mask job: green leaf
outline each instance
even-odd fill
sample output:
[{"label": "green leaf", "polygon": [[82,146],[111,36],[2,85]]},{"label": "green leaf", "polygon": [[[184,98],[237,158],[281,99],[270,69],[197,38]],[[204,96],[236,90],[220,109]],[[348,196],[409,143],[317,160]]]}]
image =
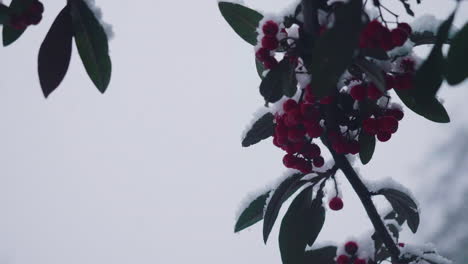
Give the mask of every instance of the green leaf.
[{"label": "green leaf", "polygon": [[291,98],[295,93],[297,89],[297,81],[294,75],[294,69],[289,63],[288,59],[282,59],[277,66],[270,70],[262,81],[260,85],[260,93],[264,98],[266,102],[274,103],[280,99],[285,95]]},{"label": "green leaf", "polygon": [[83,64],[90,78],[101,93],[105,93],[110,81],[112,68],[108,48],[108,38],[102,26],[96,18],[94,14],[83,0],[75,0],[70,2],[71,13],[75,37],[75,42]]},{"label": "green leaf", "polygon": [[358,46],[359,38],[362,27],[361,17],[362,1],[358,0],[353,0],[336,8],[336,21],[334,26],[328,30],[318,39],[312,52],[311,62],[306,65],[312,75],[312,85],[315,95],[321,97],[330,95],[331,91],[336,88],[337,83],[340,77],[351,64],[355,51]]},{"label": "green leaf", "polygon": [[257,28],[260,21],[264,16],[256,11],[236,3],[224,2],[219,2],[218,5],[221,13],[225,19],[235,32],[244,40],[252,45],[256,45],[257,41]]},{"label": "green leaf", "polygon": [[304,264],[334,264],[336,263],[334,259],[335,259],[337,250],[337,247],[331,246],[326,246],[328,247],[317,248],[319,249],[310,250],[305,252],[305,259]]},{"label": "green leaf", "polygon": [[41,87],[45,97],[46,97],[56,89],[64,78],[69,66],[72,50],[72,46],[73,32],[69,7],[67,5],[59,14],[55,20],[40,47],[38,61],[38,70]]},{"label": "green leaf", "polygon": [[368,60],[364,59],[360,59],[355,62],[355,63],[366,75],[376,86],[378,89],[384,93],[386,92],[386,83],[385,78],[380,67],[374,63]]},{"label": "green leaf", "polygon": [[395,89],[395,91],[404,104],[413,111],[429,120],[439,123],[450,123],[450,118],[446,110],[442,104],[435,98],[418,99],[413,90],[404,91]]},{"label": "green leaf", "polygon": [[237,221],[235,225],[234,232],[236,233],[245,229],[253,225],[263,219],[263,213],[265,204],[268,197],[271,191],[269,191],[259,196],[250,203],[246,209],[242,212]]},{"label": "green leaf", "polygon": [[[10,26],[9,23],[5,23],[3,27],[2,35],[3,39],[3,46],[7,46],[13,43],[14,42],[24,33],[25,29],[21,30],[17,30]],[[32,0],[12,0],[9,7],[9,11],[10,15],[13,14],[20,14],[24,12],[30,5],[32,2]]]},{"label": "green leaf", "polygon": [[388,201],[389,201],[396,213],[406,219],[408,225],[413,233],[416,233],[420,222],[419,214],[417,204],[413,201],[411,197],[404,193],[398,190],[387,188],[378,191],[378,193],[384,195]]},{"label": "green leaf", "polygon": [[297,173],[292,175],[286,179],[275,189],[271,198],[266,208],[264,216],[263,229],[263,237],[265,244],[267,241],[270,233],[273,227],[283,203],[302,186],[307,182],[300,179],[305,175],[300,173]]},{"label": "green leaf", "polygon": [[364,132],[361,132],[359,136],[359,140],[360,148],[359,156],[361,161],[364,165],[368,163],[371,159],[375,150],[376,141],[374,135],[370,135]]},{"label": "green leaf", "polygon": [[468,49],[467,51],[468,43],[468,23],[466,23],[462,29],[456,34],[451,43],[451,46],[448,52],[447,58],[446,71],[446,76],[447,82],[451,85],[456,85],[468,78]]},{"label": "green leaf", "polygon": [[433,98],[438,91],[443,81],[444,67],[445,62],[443,53],[442,52],[442,47],[444,43],[448,38],[449,33],[454,17],[455,13],[453,13],[447,20],[443,22],[439,28],[437,36],[436,42],[429,56],[420,67],[417,71],[414,80],[414,90],[413,94],[417,95],[420,99],[425,98]]},{"label": "green leaf", "polygon": [[261,117],[255,122],[247,133],[245,137],[242,142],[242,147],[248,147],[268,138],[274,134],[275,125],[274,120],[274,115],[271,113],[267,113]]},{"label": "green leaf", "polygon": [[283,264],[294,264],[303,263],[305,259],[305,251],[306,245],[312,245],[322,228],[325,218],[325,210],[322,206],[323,191],[317,198],[312,201],[311,199],[313,192],[312,186],[310,186],[305,189],[294,199],[282,221],[279,236],[279,245]]},{"label": "green leaf", "polygon": [[0,3],[0,24],[6,24],[9,20],[9,11],[8,7],[3,4]]},{"label": "green leaf", "polygon": [[263,73],[265,70],[263,64],[257,59],[255,59],[255,63],[257,72],[260,78],[263,79],[264,79]]}]

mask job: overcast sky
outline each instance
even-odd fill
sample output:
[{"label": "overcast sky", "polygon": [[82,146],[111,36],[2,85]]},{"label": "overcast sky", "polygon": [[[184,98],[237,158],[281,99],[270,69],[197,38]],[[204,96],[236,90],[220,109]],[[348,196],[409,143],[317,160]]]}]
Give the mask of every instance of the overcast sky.
[{"label": "overcast sky", "polygon": [[[0,49],[0,90],[0,242],[0,264],[67,264],[226,263],[281,263],[277,246],[277,225],[269,245],[263,246],[260,225],[238,234],[233,234],[234,217],[240,203],[249,192],[263,188],[281,175],[284,169],[281,163],[282,152],[267,141],[247,149],[240,147],[240,136],[251,116],[263,103],[258,91],[259,80],[254,65],[252,47],[237,36],[219,14],[216,1],[97,0],[97,4],[103,8],[105,20],[114,26],[115,37],[110,44],[113,66],[112,81],[105,95],[101,95],[89,80],[75,49],[67,76],[57,91],[45,100],[40,89],[36,70],[38,49],[55,16],[64,5],[66,1],[45,1],[45,18],[39,26],[29,28],[22,38],[10,47]],[[450,131],[468,122],[459,108],[466,108],[467,89],[450,89],[441,92],[454,122],[447,125],[435,124],[414,115],[408,111],[399,131],[390,142],[378,145],[374,160],[360,171],[364,176],[377,179],[390,176],[416,190],[425,175],[418,175],[417,169],[421,164],[421,153],[426,153],[448,136]],[[326,225],[318,240],[343,241],[348,235],[357,235],[370,227],[364,211],[342,177],[345,210],[328,213]],[[431,13],[441,18],[446,18],[453,6],[453,1],[423,0],[423,5],[413,7],[417,14]],[[272,12],[290,3],[278,0],[250,0],[245,2],[255,8]],[[466,7],[458,13],[457,23],[461,25],[468,12]],[[397,0],[388,0],[388,6],[402,12]],[[427,232],[428,225],[422,224],[421,232]]]}]

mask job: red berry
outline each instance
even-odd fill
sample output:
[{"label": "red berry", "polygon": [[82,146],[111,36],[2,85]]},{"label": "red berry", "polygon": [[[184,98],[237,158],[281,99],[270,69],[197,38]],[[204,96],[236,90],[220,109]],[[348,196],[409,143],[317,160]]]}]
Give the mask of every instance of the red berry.
[{"label": "red berry", "polygon": [[348,145],[348,152],[352,154],[358,154],[360,150],[360,146],[358,141],[355,140],[351,141]]},{"label": "red berry", "polygon": [[397,46],[401,46],[407,41],[408,37],[408,34],[403,30],[399,28],[396,28],[391,31],[391,40],[393,45],[399,47]]},{"label": "red berry", "polygon": [[382,97],[383,93],[379,90],[375,84],[371,83],[368,85],[367,94],[368,98],[372,100],[376,100]]},{"label": "red berry", "polygon": [[271,69],[278,65],[278,62],[275,57],[271,56],[269,57],[263,61],[264,68],[267,69]]},{"label": "red berry", "polygon": [[301,107],[301,112],[304,117],[305,118],[309,120],[318,120],[320,117],[320,112],[313,104],[309,103],[302,103],[300,107]]},{"label": "red berry", "polygon": [[409,58],[405,58],[400,62],[400,66],[403,70],[406,73],[410,73],[415,72],[415,64],[416,64],[414,60]]},{"label": "red berry", "polygon": [[398,243],[399,248],[400,247],[404,247],[405,245],[405,243]]},{"label": "red berry", "polygon": [[336,260],[337,264],[350,264],[350,258],[346,255],[341,255],[339,256],[338,256]]},{"label": "red berry", "polygon": [[350,94],[353,99],[357,101],[361,101],[365,99],[367,95],[367,89],[365,86],[361,85],[356,85],[352,87],[350,91]]},{"label": "red berry", "polygon": [[277,143],[280,147],[287,146],[288,142],[287,136],[278,136],[277,138],[276,136],[276,141]]},{"label": "red berry", "polygon": [[377,133],[377,139],[382,142],[386,142],[386,141],[390,140],[391,136],[391,133],[382,131]]},{"label": "red berry", "polygon": [[271,20],[265,22],[262,28],[262,30],[265,35],[274,36],[279,32],[279,28],[277,23]]},{"label": "red berry", "polygon": [[329,206],[331,210],[338,211],[342,209],[344,205],[342,199],[338,197],[335,197],[331,199],[329,203]]},{"label": "red berry", "polygon": [[333,150],[339,154],[346,154],[347,150],[347,147],[345,142],[340,138],[339,140],[335,140],[332,144],[332,146]]},{"label": "red berry", "polygon": [[291,154],[286,154],[283,158],[283,163],[285,167],[290,168],[294,168],[294,167],[298,162],[298,158]]},{"label": "red berry", "polygon": [[387,113],[390,115],[394,117],[398,120],[399,120],[399,121],[403,119],[404,115],[403,111],[399,109],[389,109],[388,108]]},{"label": "red berry", "polygon": [[412,29],[410,25],[406,23],[398,23],[398,26],[396,26],[400,29],[404,30],[407,34],[407,35],[411,35],[412,33]]},{"label": "red berry", "polygon": [[413,77],[411,74],[407,73],[405,74],[404,74],[396,76],[395,80],[396,84],[395,85],[395,89],[400,90],[409,90],[413,88]]},{"label": "red berry", "polygon": [[267,60],[268,58],[272,57],[269,50],[268,50],[264,48],[261,48],[257,50],[256,54],[255,54],[257,59],[261,62],[263,62]]},{"label": "red berry", "polygon": [[305,130],[296,128],[293,128],[288,130],[288,139],[293,142],[298,142],[304,139],[305,134]]},{"label": "red berry", "polygon": [[44,11],[44,5],[39,1],[33,1],[29,7],[27,11],[31,14],[36,14],[41,15]]},{"label": "red berry", "polygon": [[298,104],[295,100],[291,99],[289,99],[283,103],[283,108],[285,112],[289,112],[298,108]]},{"label": "red berry", "polygon": [[377,128],[378,128],[377,124],[377,120],[373,118],[368,118],[363,121],[363,129],[367,134],[371,135],[375,135],[377,132]]},{"label": "red berry", "polygon": [[389,29],[385,27],[382,27],[380,34],[381,34],[380,39],[380,46],[386,51],[388,51],[394,48],[395,46],[393,43],[392,39],[392,35]]},{"label": "red berry", "polygon": [[351,254],[349,255],[353,255],[357,253],[358,249],[358,245],[357,243],[353,241],[350,241],[345,244],[345,249],[346,253]]},{"label": "red berry", "polygon": [[315,144],[309,144],[305,146],[304,146],[302,154],[307,158],[311,159],[319,157],[321,153],[321,150],[319,146]]},{"label": "red berry", "polygon": [[317,157],[313,159],[313,164],[314,166],[319,168],[323,166],[325,162],[323,157],[321,156]]},{"label": "red berry", "polygon": [[395,79],[392,75],[388,74],[385,74],[385,77],[386,89],[389,90],[393,88],[394,88],[395,84]]},{"label": "red berry", "polygon": [[313,123],[311,124],[307,124],[306,130],[308,135],[312,138],[316,138],[321,136],[323,133],[323,128],[317,123]]},{"label": "red berry", "polygon": [[261,41],[262,47],[268,50],[275,50],[278,46],[279,43],[276,37],[274,36],[264,36]]},{"label": "red berry", "polygon": [[368,262],[364,259],[357,258],[354,260],[354,264],[365,264]]},{"label": "red berry", "polygon": [[391,116],[385,116],[380,118],[379,118],[377,122],[378,122],[378,127],[379,131],[391,133],[391,134],[395,133],[398,129],[398,121],[395,117]]},{"label": "red berry", "polygon": [[303,120],[303,118],[301,114],[299,109],[294,109],[287,112],[286,117],[284,120],[287,127],[294,127],[301,123]]},{"label": "red berry", "polygon": [[295,164],[295,169],[296,169],[300,171],[305,174],[312,172],[312,166],[310,162],[304,159],[298,159],[298,161],[296,165]]}]

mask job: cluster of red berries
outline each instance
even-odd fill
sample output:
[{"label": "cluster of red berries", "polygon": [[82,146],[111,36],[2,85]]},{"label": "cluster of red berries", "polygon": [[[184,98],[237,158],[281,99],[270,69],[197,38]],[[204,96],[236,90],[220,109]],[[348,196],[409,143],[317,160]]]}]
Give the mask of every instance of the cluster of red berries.
[{"label": "cluster of red berries", "polygon": [[378,140],[382,142],[388,141],[391,137],[391,135],[395,133],[398,129],[398,121],[402,120],[404,114],[400,109],[396,108],[394,109],[388,109],[383,112],[381,116],[373,117],[366,118],[363,122],[363,129],[367,134],[372,135],[376,135]]},{"label": "cluster of red berries", "polygon": [[[265,69],[271,69],[279,63],[273,55],[274,53],[273,51],[277,49],[279,45],[279,41],[277,37],[280,30],[279,26],[275,21],[269,20],[264,23],[262,27],[263,36],[260,42],[260,48],[256,51],[256,56],[259,61],[262,62]],[[286,33],[283,28],[282,33]]]},{"label": "cluster of red berries", "polygon": [[343,201],[340,197],[336,196],[337,197],[333,197],[329,202],[329,207],[331,210],[338,211],[342,209],[344,205]]},{"label": "cluster of red berries", "polygon": [[42,15],[44,11],[44,7],[42,3],[41,2],[37,0],[33,0],[29,7],[21,13],[12,15],[9,22],[10,26],[17,30],[23,30],[27,28],[27,27],[31,25],[35,25],[39,24],[42,19]]},{"label": "cluster of red berries", "polygon": [[320,124],[320,120],[321,114],[316,105],[303,101],[299,103],[292,99],[288,99],[283,105],[284,113],[275,117],[276,123],[275,131],[273,139],[273,144],[287,152],[282,161],[286,167],[296,169],[304,173],[308,173],[312,172],[312,165],[315,167],[322,167],[324,164],[324,159],[321,155],[321,150],[319,146],[313,143],[313,139],[322,136],[323,130]]},{"label": "cluster of red berries", "polygon": [[378,20],[374,20],[369,23],[366,26],[363,30],[360,37],[360,48],[370,48],[372,49],[381,48],[387,51],[391,50],[396,47],[402,46],[408,39],[412,32],[411,27],[406,23],[398,23],[397,28],[390,30],[379,22]]},{"label": "cluster of red berries", "polygon": [[368,262],[364,259],[358,258],[357,255],[359,248],[357,243],[353,241],[350,241],[345,244],[345,250],[346,254],[339,255],[336,259],[336,263],[339,264],[365,264]]}]

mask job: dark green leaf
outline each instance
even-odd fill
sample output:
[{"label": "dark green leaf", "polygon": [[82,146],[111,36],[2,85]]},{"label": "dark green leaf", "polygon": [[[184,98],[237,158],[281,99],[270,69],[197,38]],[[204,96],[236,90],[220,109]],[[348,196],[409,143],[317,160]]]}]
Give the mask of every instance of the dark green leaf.
[{"label": "dark green leaf", "polygon": [[264,216],[263,229],[263,237],[265,244],[267,241],[270,233],[277,218],[279,212],[283,203],[296,191],[307,182],[299,180],[304,176],[304,174],[296,173],[287,178],[275,189],[271,198],[266,208]]},{"label": "dark green leaf", "polygon": [[83,0],[75,0],[70,2],[71,13],[75,37],[75,42],[83,64],[90,78],[101,93],[105,92],[109,84],[111,76],[111,60],[109,56],[108,45],[108,38],[102,26],[96,18],[94,14]]},{"label": "dark green leaf", "polygon": [[314,90],[314,94],[320,97],[328,95],[335,89],[339,79],[344,72],[351,64],[353,56],[358,45],[360,33],[362,26],[361,17],[362,1],[358,0],[353,0],[336,8],[336,21],[334,26],[328,30],[318,39],[312,52],[311,62],[306,65],[312,75],[312,86]]},{"label": "dark green leaf", "polygon": [[274,115],[271,113],[267,113],[261,117],[255,122],[247,133],[245,137],[242,142],[242,147],[247,147],[255,144],[273,135],[275,126],[274,119]]},{"label": "dark green leaf", "polygon": [[312,201],[313,188],[310,186],[305,189],[294,199],[282,221],[279,236],[279,245],[283,264],[296,264],[303,263],[305,258],[305,249],[307,244],[312,245],[321,229],[323,225],[325,216],[325,210],[322,206],[322,197],[323,193],[317,198]]},{"label": "dark green leaf", "polygon": [[382,70],[379,66],[372,62],[368,60],[364,59],[361,59],[356,61],[356,65],[362,70],[371,81],[375,84],[378,89],[384,93],[386,92],[386,83]]},{"label": "dark green leaf", "polygon": [[453,13],[447,20],[443,22],[439,28],[437,36],[436,42],[429,56],[428,57],[417,71],[414,80],[414,94],[418,96],[421,99],[429,99],[434,97],[438,91],[443,81],[444,67],[445,62],[444,57],[442,51],[442,47],[448,38],[449,33],[454,17],[455,13]]},{"label": "dark green leaf", "polygon": [[3,4],[0,3],[0,24],[2,24],[2,25],[8,22],[9,20],[9,11],[8,7]]},{"label": "dark green leaf", "polygon": [[381,48],[363,48],[365,49],[361,49],[361,54],[364,56],[369,57],[380,60],[388,60],[389,58],[389,57],[386,51]]},{"label": "dark green leaf", "polygon": [[378,191],[378,193],[384,195],[388,201],[389,201],[396,213],[406,219],[408,225],[414,234],[416,232],[420,222],[418,209],[417,204],[413,201],[411,197],[404,193],[394,189],[386,188]]},{"label": "dark green leaf", "polygon": [[59,14],[55,20],[40,47],[38,61],[38,70],[41,87],[45,97],[46,97],[57,88],[63,79],[67,71],[70,61],[72,50],[72,43],[73,33],[69,8],[67,5]]},{"label": "dark green leaf", "polygon": [[450,122],[450,118],[447,112],[442,104],[435,98],[419,99],[411,90],[407,91],[403,91],[395,89],[395,91],[405,105],[413,111],[429,120],[440,123],[446,123]]},{"label": "dark green leaf", "polygon": [[263,219],[263,213],[265,204],[268,197],[270,193],[270,191],[269,191],[264,194],[261,195],[251,202],[247,208],[242,212],[237,221],[235,225],[234,232],[236,233],[244,229],[253,225]]},{"label": "dark green leaf", "polygon": [[447,61],[446,76],[447,82],[451,85],[455,85],[460,83],[465,80],[468,76],[468,22],[454,37],[449,50],[447,57]]},{"label": "dark green leaf", "polygon": [[255,63],[257,72],[260,78],[262,79],[264,78],[263,73],[265,70],[263,64],[257,59],[255,59]]},{"label": "dark green leaf", "polygon": [[364,165],[368,163],[371,159],[375,150],[376,141],[374,135],[370,135],[364,132],[361,132],[359,138],[360,150],[359,154],[361,161]]},{"label": "dark green leaf", "polygon": [[326,247],[320,248],[312,250],[306,251],[305,254],[305,259],[304,264],[336,264],[335,260],[334,259],[336,256],[337,248],[333,246],[328,246]]},{"label": "dark green leaf", "polygon": [[[4,24],[2,33],[3,41],[3,46],[7,46],[11,44],[17,40],[23,33],[26,30],[17,30],[10,26],[8,22]],[[10,4],[9,9],[10,15],[19,14],[23,13],[30,5],[32,2],[32,0],[12,0]]]},{"label": "dark green leaf", "polygon": [[257,41],[257,29],[259,22],[263,17],[261,14],[256,11],[236,3],[224,2],[219,2],[218,6],[222,15],[232,28],[239,36],[252,45],[256,45]]},{"label": "dark green leaf", "polygon": [[[416,32],[418,31],[415,32],[414,31],[410,37],[410,40],[415,43],[413,44],[416,46],[428,44],[435,44],[437,39],[436,35],[433,32],[429,31]],[[446,38],[448,39],[443,43],[445,44],[449,44],[451,43],[451,39],[450,38]]]},{"label": "dark green leaf", "polygon": [[266,102],[274,103],[280,99],[285,95],[290,97],[296,93],[297,87],[297,81],[294,76],[293,72],[294,70],[287,59],[283,59],[277,66],[270,70],[262,81],[260,85],[260,93],[264,98]]}]

